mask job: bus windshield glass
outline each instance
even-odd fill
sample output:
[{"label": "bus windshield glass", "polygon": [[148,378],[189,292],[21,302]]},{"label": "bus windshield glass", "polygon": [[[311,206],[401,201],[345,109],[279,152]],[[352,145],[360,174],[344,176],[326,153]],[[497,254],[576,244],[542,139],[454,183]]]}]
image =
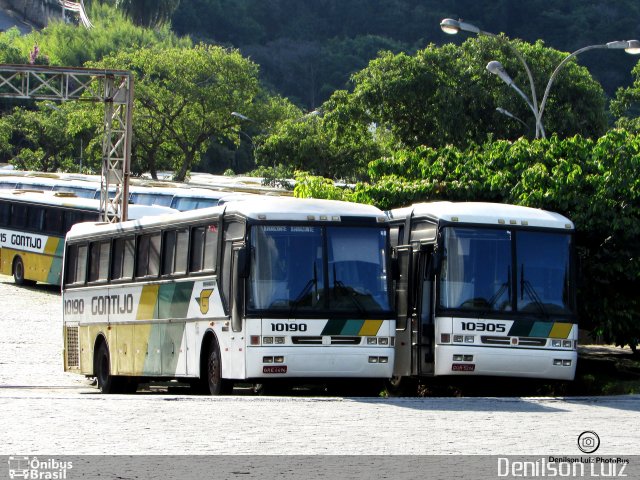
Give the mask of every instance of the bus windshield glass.
[{"label": "bus windshield glass", "polygon": [[270,225],[253,227],[251,235],[251,272],[249,280],[248,309],[253,310],[285,312],[290,315],[315,312],[342,312],[357,315],[367,315],[390,312],[390,298],[385,253],[388,233],[385,228],[362,227]]},{"label": "bus windshield glass", "polygon": [[572,301],[570,271],[571,235],[564,233],[473,228],[448,227],[444,229],[444,258],[440,274],[439,302],[440,308],[480,312],[519,312],[543,317],[572,313]]}]

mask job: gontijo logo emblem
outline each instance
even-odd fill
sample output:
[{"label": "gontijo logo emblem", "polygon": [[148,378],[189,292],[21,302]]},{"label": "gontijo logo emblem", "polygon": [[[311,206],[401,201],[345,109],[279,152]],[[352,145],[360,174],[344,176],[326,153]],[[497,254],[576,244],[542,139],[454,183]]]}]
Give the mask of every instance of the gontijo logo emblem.
[{"label": "gontijo logo emblem", "polygon": [[213,292],[213,289],[205,289],[201,291],[200,296],[196,298],[200,308],[201,313],[204,315],[208,313],[210,304],[209,299]]}]

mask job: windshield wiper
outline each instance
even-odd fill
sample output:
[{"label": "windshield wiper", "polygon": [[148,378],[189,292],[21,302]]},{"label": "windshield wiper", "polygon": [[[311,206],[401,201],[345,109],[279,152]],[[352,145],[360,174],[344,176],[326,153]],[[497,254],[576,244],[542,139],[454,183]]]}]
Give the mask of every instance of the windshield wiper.
[{"label": "windshield wiper", "polygon": [[496,293],[489,299],[488,304],[493,308],[495,304],[501,297],[503,293],[507,290],[509,302],[511,302],[511,267],[507,266],[507,281],[503,283]]},{"label": "windshield wiper", "polygon": [[317,293],[317,270],[316,263],[314,260],[313,267],[313,278],[310,279],[302,290],[291,304],[289,315],[290,317],[294,314],[298,307],[311,291],[314,286]]},{"label": "windshield wiper", "polygon": [[521,278],[520,282],[521,292],[521,300],[524,300],[524,295],[526,290],[527,295],[531,298],[540,311],[544,317],[548,318],[549,316],[540,298],[534,288],[529,281],[525,280],[524,275],[524,264],[521,264]]},{"label": "windshield wiper", "polygon": [[344,296],[348,297],[356,307],[361,314],[367,314],[365,309],[356,297],[354,291],[345,286],[343,282],[337,279],[335,263],[333,266],[334,290],[336,290],[336,286],[340,288],[344,292]]}]

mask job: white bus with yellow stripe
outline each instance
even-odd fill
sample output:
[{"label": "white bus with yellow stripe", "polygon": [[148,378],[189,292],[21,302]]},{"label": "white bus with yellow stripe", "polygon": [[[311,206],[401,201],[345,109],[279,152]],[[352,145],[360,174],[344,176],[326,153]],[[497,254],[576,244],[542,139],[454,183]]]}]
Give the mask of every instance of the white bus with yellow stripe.
[{"label": "white bus with yellow stripe", "polygon": [[[16,283],[20,285],[38,282],[60,285],[61,278],[64,238],[71,226],[78,222],[95,221],[99,220],[100,204],[99,200],[79,198],[69,193],[32,190],[0,190],[0,273],[13,276]],[[166,214],[177,210],[164,207],[132,206],[128,209],[131,218],[138,218],[144,215]]]},{"label": "white bus with yellow stripe", "polygon": [[574,260],[574,225],[570,220],[559,214],[532,208],[503,204],[464,202],[435,202],[417,204],[387,212],[391,223],[391,242],[398,261],[400,275],[396,283],[398,315],[395,370],[390,389],[400,389],[403,379],[447,375],[475,375],[525,377],[564,380],[573,380],[576,368],[578,328],[575,297],[576,291]]},{"label": "white bus with yellow stripe", "polygon": [[143,379],[181,379],[212,395],[229,392],[235,382],[266,384],[271,380],[384,379],[392,375],[395,327],[389,272],[388,224],[384,213],[374,207],[335,201],[266,197],[251,200],[116,225],[80,224],[67,235],[63,290],[66,371],[97,377],[99,387],[104,393],[131,390]]}]

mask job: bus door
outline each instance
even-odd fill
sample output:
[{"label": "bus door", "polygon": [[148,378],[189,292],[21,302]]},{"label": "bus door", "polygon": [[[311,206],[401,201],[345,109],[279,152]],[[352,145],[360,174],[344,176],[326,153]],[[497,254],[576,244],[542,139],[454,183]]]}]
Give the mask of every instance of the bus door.
[{"label": "bus door", "polygon": [[410,298],[412,289],[411,274],[411,256],[412,250],[410,246],[399,246],[394,249],[398,267],[398,277],[396,281],[396,303],[397,315],[396,326],[394,376],[398,378],[412,376],[412,330],[411,326],[412,322],[413,308]]},{"label": "bus door", "polygon": [[434,371],[435,345],[434,308],[434,295],[433,288],[434,270],[433,245],[421,245],[416,255],[416,272],[414,284],[416,288],[415,299],[415,311],[416,333],[414,347],[414,363],[417,367],[417,375],[432,375]]}]

